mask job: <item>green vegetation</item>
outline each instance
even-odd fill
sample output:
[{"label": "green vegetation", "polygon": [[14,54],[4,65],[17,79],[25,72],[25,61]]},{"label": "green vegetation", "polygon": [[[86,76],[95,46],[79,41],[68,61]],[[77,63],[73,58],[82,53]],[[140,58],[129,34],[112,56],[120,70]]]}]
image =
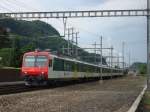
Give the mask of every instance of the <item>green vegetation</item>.
[{"label": "green vegetation", "polygon": [[150,112],[150,92],[149,91],[145,91],[147,92],[145,93],[141,102],[137,110],[137,112]]},{"label": "green vegetation", "polygon": [[[51,52],[54,52],[58,54],[59,55],[64,55],[61,48],[63,47],[67,47],[67,42],[65,39],[61,38],[59,32],[54,28],[50,25],[45,23],[46,22],[38,21],[27,21],[23,20],[5,19],[1,19],[0,22],[0,57],[2,57],[2,59],[0,63],[4,66],[19,67],[21,66],[22,57],[25,52],[32,51],[38,48],[42,50],[49,49],[51,49]],[[79,52],[79,57],[77,57],[81,60],[89,62],[94,62],[95,60],[94,57],[95,55],[93,53],[89,53],[85,51],[82,49],[80,49]],[[103,64],[106,64],[106,62],[104,58],[103,59]],[[97,62],[101,61],[99,57],[96,61]],[[78,47],[76,46],[74,45],[74,47]],[[101,57],[98,55],[97,55],[97,56]]]},{"label": "green vegetation", "polygon": [[49,35],[59,35],[58,31],[50,25],[45,23],[41,21],[28,21],[22,20],[6,19],[1,19],[0,22],[0,26],[4,28],[9,28],[10,30],[13,34],[17,34],[21,36],[32,37],[37,37],[44,36],[42,37]]},{"label": "green vegetation", "polygon": [[7,29],[6,29],[2,27],[0,27],[0,48],[7,47],[11,47],[9,46],[10,42],[10,38],[9,40],[8,35]]},{"label": "green vegetation", "polygon": [[147,91],[144,96],[143,103],[147,105],[150,105],[150,92]]},{"label": "green vegetation", "polygon": [[137,71],[141,74],[146,74],[147,72],[147,67],[146,63],[143,63],[137,62],[133,64],[132,65],[130,68],[131,69]]},{"label": "green vegetation", "polygon": [[146,74],[147,72],[147,68],[146,64],[142,64],[139,66],[140,74]]}]

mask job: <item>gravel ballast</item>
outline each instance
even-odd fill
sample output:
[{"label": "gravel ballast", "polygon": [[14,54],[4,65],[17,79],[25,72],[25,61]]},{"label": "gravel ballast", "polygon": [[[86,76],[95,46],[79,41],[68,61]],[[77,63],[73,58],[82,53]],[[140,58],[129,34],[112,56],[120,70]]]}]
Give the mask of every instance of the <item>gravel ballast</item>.
[{"label": "gravel ballast", "polygon": [[146,82],[144,77],[136,76],[138,77],[129,76],[125,76],[127,77],[123,77],[109,80],[90,82],[77,84],[61,87],[52,88],[30,92],[20,93],[8,95],[4,95],[0,96],[0,112],[126,112],[130,107],[138,95],[139,95],[143,88]]}]

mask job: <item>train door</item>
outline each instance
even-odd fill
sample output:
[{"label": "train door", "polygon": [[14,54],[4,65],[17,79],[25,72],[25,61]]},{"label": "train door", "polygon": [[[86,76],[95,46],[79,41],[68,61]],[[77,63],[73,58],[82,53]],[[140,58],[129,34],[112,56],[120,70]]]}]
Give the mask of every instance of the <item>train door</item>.
[{"label": "train door", "polygon": [[49,60],[48,73],[48,78],[50,78],[53,71],[53,59],[49,59]]},{"label": "train door", "polygon": [[67,61],[64,60],[64,77],[67,77],[69,74],[68,70],[68,66]]},{"label": "train door", "polygon": [[65,59],[64,64],[64,76],[67,78],[71,78],[72,76],[72,62],[70,61],[66,61]]}]

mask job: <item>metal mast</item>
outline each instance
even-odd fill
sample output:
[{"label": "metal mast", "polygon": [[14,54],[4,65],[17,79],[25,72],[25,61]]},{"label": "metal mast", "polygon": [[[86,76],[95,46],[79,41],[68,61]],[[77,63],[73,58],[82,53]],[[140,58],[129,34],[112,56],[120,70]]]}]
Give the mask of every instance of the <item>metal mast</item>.
[{"label": "metal mast", "polygon": [[123,63],[123,67],[122,65],[123,71],[125,67],[124,56],[124,50],[125,42],[123,42],[122,45],[122,51]]},{"label": "metal mast", "polygon": [[147,0],[147,85],[149,90],[149,88],[150,74],[150,11],[149,13],[150,7],[150,0]]},{"label": "metal mast", "polygon": [[101,77],[100,78],[102,81],[102,72],[103,60],[103,40],[101,39],[103,39],[101,35],[100,40],[100,45],[101,51],[100,49],[101,53],[101,64],[100,75]]}]

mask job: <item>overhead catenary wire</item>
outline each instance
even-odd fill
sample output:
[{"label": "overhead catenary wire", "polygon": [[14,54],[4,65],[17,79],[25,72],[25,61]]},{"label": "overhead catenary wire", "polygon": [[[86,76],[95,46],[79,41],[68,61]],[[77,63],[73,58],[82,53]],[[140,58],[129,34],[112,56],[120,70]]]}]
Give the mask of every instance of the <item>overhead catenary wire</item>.
[{"label": "overhead catenary wire", "polygon": [[26,8],[17,4],[16,2],[8,1],[10,0],[5,0],[5,3],[9,5],[9,7],[13,8],[14,9],[16,10],[14,11],[19,11],[20,12],[22,10],[26,10]]},{"label": "overhead catenary wire", "polygon": [[35,10],[39,10],[37,9],[36,9],[32,7],[31,7],[25,3],[20,1],[14,0],[6,0],[2,2],[7,2],[7,5],[8,3],[11,7],[12,5],[12,8],[16,8],[14,9],[19,8],[20,10],[17,9],[17,11],[25,10],[33,10],[31,11]]},{"label": "overhead catenary wire", "polygon": [[[92,32],[86,30],[86,32],[87,32],[93,35],[100,36]],[[8,1],[10,0],[6,0]],[[16,1],[18,0],[14,0]],[[81,28],[80,27],[80,29],[81,29]],[[85,29],[84,30],[85,32]]]},{"label": "overhead catenary wire", "polygon": [[[13,11],[5,6],[4,5],[6,4],[2,4],[2,1],[0,4],[0,10],[1,10],[4,12],[6,9],[6,12],[13,12]],[[1,9],[1,8],[2,8],[3,9]]]},{"label": "overhead catenary wire", "polygon": [[[26,4],[25,2],[17,0],[6,0],[9,4],[13,4],[12,3],[18,7],[22,7],[20,8],[24,7],[22,8],[29,10],[27,9],[30,8],[32,10],[37,11],[41,11],[39,9],[35,8],[33,8],[33,7]],[[99,36],[99,35],[86,29],[79,27],[75,27],[90,34],[95,36]],[[69,25],[67,22],[68,26],[73,26],[75,26],[71,24]],[[62,27],[59,27],[58,25],[56,26],[62,29]],[[59,21],[60,21],[60,19],[56,19]],[[15,1],[17,2],[14,2]],[[27,8],[27,7],[28,7],[29,8]],[[9,11],[10,11],[10,10],[9,9]],[[12,11],[11,10],[11,12],[12,12]],[[62,21],[61,20],[61,22],[62,22]],[[26,8],[25,8],[25,7],[26,7]]]},{"label": "overhead catenary wire", "polygon": [[18,0],[9,0],[12,1],[17,1],[15,2],[23,6],[24,7],[31,9],[31,10],[40,11],[40,10],[32,6],[30,6],[30,5],[25,3],[25,2]]}]

